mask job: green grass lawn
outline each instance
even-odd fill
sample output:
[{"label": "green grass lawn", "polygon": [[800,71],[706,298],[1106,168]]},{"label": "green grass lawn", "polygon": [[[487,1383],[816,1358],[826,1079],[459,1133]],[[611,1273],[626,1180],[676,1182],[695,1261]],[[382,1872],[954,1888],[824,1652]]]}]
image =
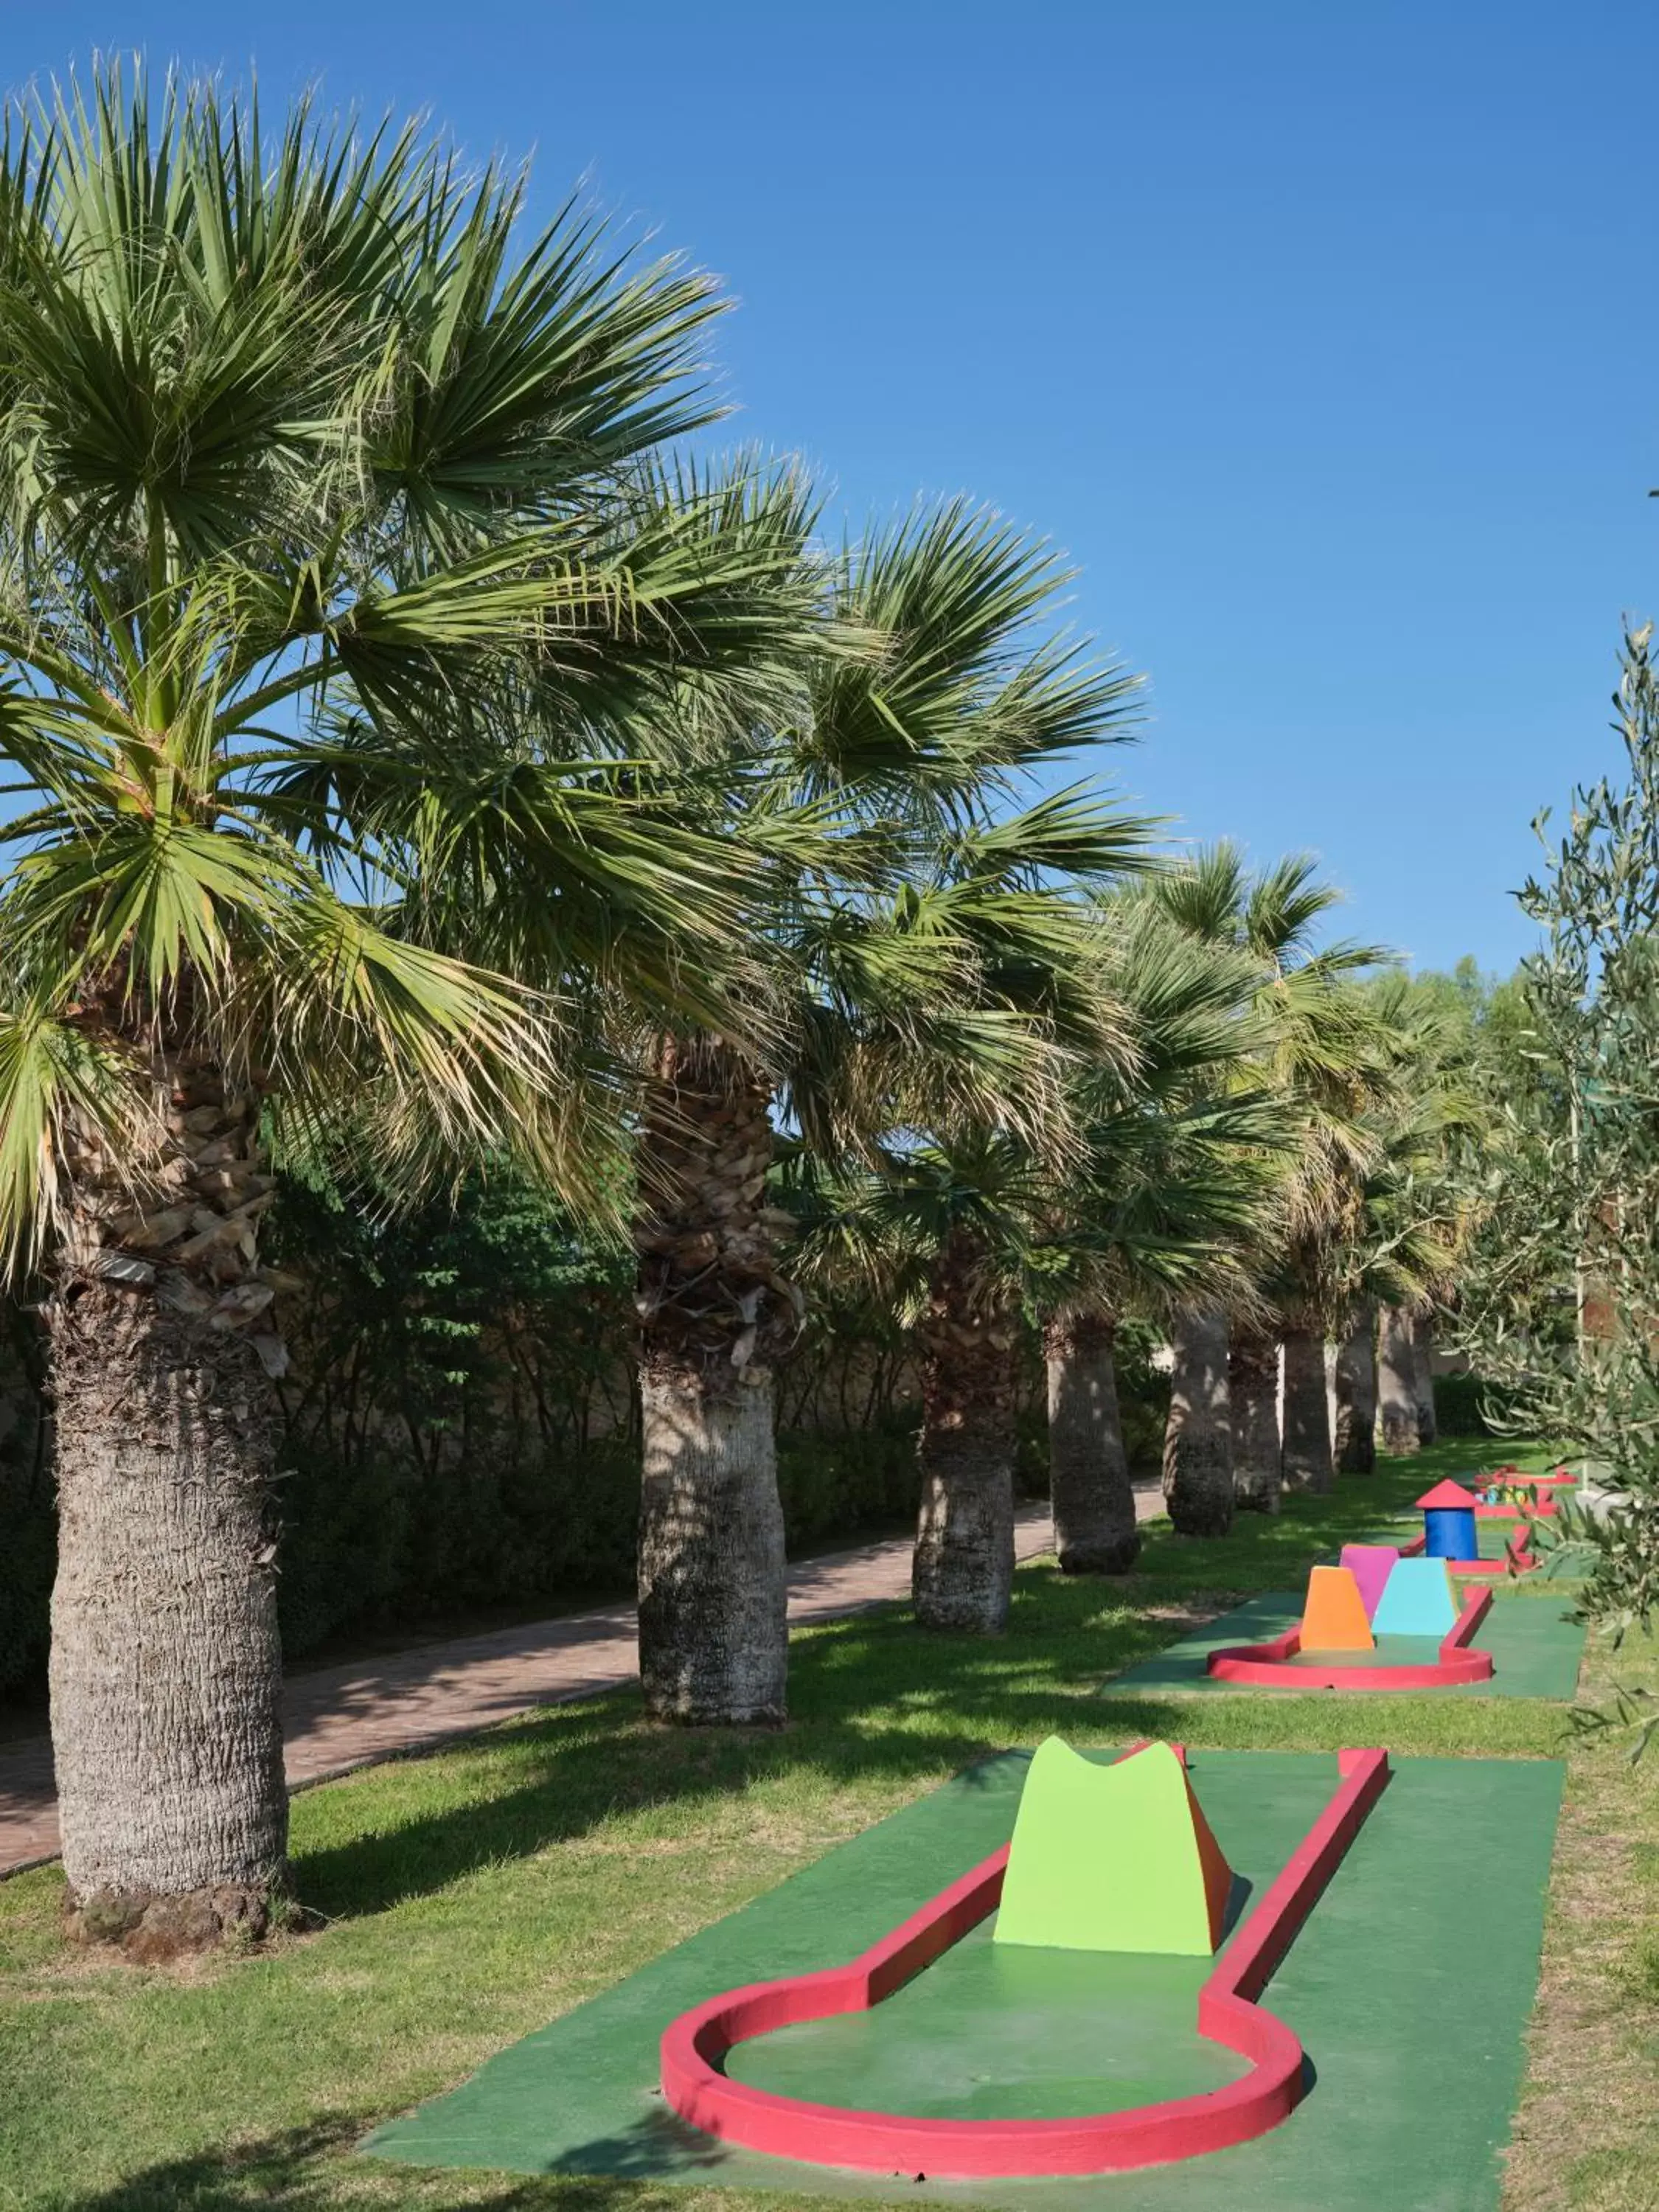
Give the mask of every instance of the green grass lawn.
[{"label": "green grass lawn", "polygon": [[[1059,1729],[1085,1745],[1158,1734],[1221,1747],[1322,1748],[1382,1740],[1395,1751],[1570,1757],[1543,1977],[1506,2202],[1515,2211],[1656,2212],[1659,2188],[1659,1751],[1633,1773],[1616,1743],[1580,1738],[1559,1705],[1425,1698],[1097,1698],[1100,1680],[1255,1589],[1295,1588],[1312,1559],[1377,1527],[1431,1481],[1480,1463],[1467,1444],[1445,1445],[1214,1543],[1186,1545],[1155,1526],[1139,1575],[1121,1582],[1069,1583],[1041,1562],[1020,1571],[1011,1633],[996,1643],[921,1637],[896,1607],[804,1634],[794,1645],[791,1724],[783,1733],[677,1734],[647,1728],[631,1694],[533,1714],[442,1753],[372,1769],[296,1797],[293,1834],[299,1890],[325,1924],[263,1955],[146,1971],[65,1952],[55,1936],[60,1878],[47,1869],[0,1884],[0,2206],[40,2212],[334,2212],[368,2207],[643,2208],[653,2197],[688,2212],[687,2194],[620,2182],[520,2181],[386,2167],[350,2154],[368,2126],[456,2081],[488,2054],[592,1993],[975,1759]],[[1659,1650],[1604,1653],[1591,1644],[1587,1682],[1659,1682]]]}]

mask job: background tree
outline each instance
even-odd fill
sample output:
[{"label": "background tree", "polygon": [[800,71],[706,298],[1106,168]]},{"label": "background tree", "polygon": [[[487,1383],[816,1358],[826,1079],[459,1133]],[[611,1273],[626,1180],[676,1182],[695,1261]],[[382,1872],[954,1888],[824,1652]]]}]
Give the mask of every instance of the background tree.
[{"label": "background tree", "polygon": [[[1148,824],[1062,795],[1017,817],[963,830],[942,852],[934,879],[902,895],[904,919],[937,939],[942,922],[973,956],[973,1000],[963,1005],[976,1053],[998,1068],[1029,1057],[1036,1087],[1024,1086],[1018,1119],[1006,1087],[957,1086],[941,1097],[932,1073],[923,1091],[896,1093],[894,1131],[875,1158],[874,1180],[852,1181],[837,1228],[844,1250],[883,1268],[890,1299],[911,1318],[921,1352],[922,1422],[918,1449],[923,1482],[912,1586],[921,1625],[994,1634],[1005,1626],[1012,1566],[1013,1421],[1030,1271],[1055,1262],[1041,1249],[1057,1170],[1079,1146],[1071,1079],[1085,1067],[1128,1073],[1137,1056],[1133,1022],[1114,988],[1103,909],[1087,892],[1143,862]],[[859,1207],[880,1232],[869,1237],[856,1225]]]},{"label": "background tree", "polygon": [[1374,1298],[1362,1297],[1350,1308],[1346,1331],[1338,1341],[1332,1379],[1334,1410],[1333,1445],[1336,1473],[1371,1473],[1375,1467],[1377,1407],[1376,1305]]},{"label": "background tree", "polygon": [[1378,1365],[1378,1402],[1382,1447],[1391,1455],[1415,1454],[1421,1446],[1416,1389],[1416,1358],[1409,1314],[1399,1305],[1387,1304],[1381,1310]]},{"label": "background tree", "polygon": [[1137,1051],[1132,1070],[1085,1066],[1073,1085],[1081,1150],[1057,1191],[1042,1249],[1050,1271],[1032,1293],[1044,1315],[1051,1489],[1057,1554],[1063,1571],[1127,1572],[1141,1544],[1117,1402],[1113,1342],[1127,1313],[1166,1318],[1200,1294],[1237,1294],[1241,1283],[1240,1245],[1255,1231],[1277,1172],[1278,1126],[1263,1095],[1235,1090],[1229,1082],[1258,1047],[1249,1006],[1255,980],[1251,964],[1231,950],[1196,940],[1171,922],[1154,898],[1130,896],[1109,902],[1105,952],[1113,989],[1130,1017]]},{"label": "background tree", "polygon": [[[1252,877],[1237,848],[1224,841],[1158,880],[1157,894],[1176,924],[1203,943],[1233,949],[1254,963],[1257,979],[1254,1007],[1265,1041],[1247,1081],[1276,1094],[1297,1148],[1272,1231],[1255,1263],[1263,1299],[1277,1308],[1286,1359],[1282,1466],[1287,1480],[1321,1470],[1330,1480],[1322,1329],[1299,1292],[1304,1253],[1317,1244],[1336,1191],[1357,1154],[1356,1116],[1377,1071],[1372,1026],[1351,982],[1378,957],[1374,948],[1347,943],[1318,946],[1316,927],[1340,895],[1316,880],[1310,857],[1291,856]],[[1221,1534],[1230,1527],[1237,1494],[1227,1315],[1216,1305],[1181,1316],[1172,1335],[1175,1370],[1164,1478],[1172,1522],[1181,1534]],[[1246,1334],[1241,1377],[1251,1387],[1248,1428],[1256,1461],[1266,1446],[1265,1395],[1269,1353],[1258,1328]],[[1273,1510],[1273,1477],[1258,1463],[1249,1467],[1246,1486],[1252,1506]],[[1311,1401],[1316,1348],[1319,1402]]]},{"label": "background tree", "polygon": [[1570,1509],[1561,1531],[1574,1562],[1589,1573],[1583,1607],[1617,1634],[1650,1624],[1659,1606],[1659,1370],[1652,1316],[1659,1311],[1659,679],[1653,666],[1650,625],[1626,633],[1613,708],[1625,760],[1621,775],[1574,791],[1565,831],[1552,837],[1547,813],[1536,822],[1547,862],[1519,894],[1522,909],[1541,927],[1543,944],[1521,967],[1529,1080],[1504,1097],[1489,1141],[1468,1163],[1464,1195],[1478,1218],[1456,1313],[1456,1340],[1509,1405],[1510,1419],[1584,1453],[1610,1498],[1599,1510]]},{"label": "background tree", "polygon": [[[674,1034],[659,1045],[641,1150],[641,1283],[645,1485],[641,1553],[641,1663],[648,1709],[663,1717],[708,1723],[782,1717],[787,1652],[781,1525],[773,1455],[773,1369],[801,1322],[800,1295],[785,1277],[765,1188],[776,1123],[793,1124],[832,1162],[904,1126],[935,1130],[1005,1111],[1020,1117],[1053,1082],[1047,1033],[1070,1016],[1046,978],[1064,918],[1042,884],[1047,872],[1124,866],[1145,831],[1074,793],[1008,811],[1034,765],[1122,732],[1135,679],[1087,663],[1070,642],[1044,630],[1068,577],[1045,550],[988,514],[955,501],[878,532],[833,562],[824,580],[839,641],[811,659],[793,715],[734,732],[734,759],[748,778],[726,812],[730,832],[783,858],[770,878],[780,896],[757,936],[781,1016],[775,1049],[757,1054],[713,1032]],[[935,1326],[927,1393],[941,1394],[951,1323]]]}]

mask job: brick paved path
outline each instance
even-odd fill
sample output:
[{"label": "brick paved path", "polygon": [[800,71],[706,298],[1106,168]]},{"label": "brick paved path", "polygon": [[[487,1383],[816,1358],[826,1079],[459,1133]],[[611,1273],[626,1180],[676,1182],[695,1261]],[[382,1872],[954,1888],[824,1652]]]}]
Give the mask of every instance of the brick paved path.
[{"label": "brick paved path", "polygon": [[[312,1782],[489,1726],[532,1707],[593,1695],[626,1685],[637,1673],[634,1608],[620,1605],[295,1674],[284,1686],[285,1765],[289,1786]],[[831,1618],[908,1594],[911,1548],[909,1540],[899,1538],[811,1559],[790,1571],[789,1615],[794,1626]],[[0,1747],[0,1876],[56,1856],[58,1835],[50,1743],[44,1736]],[[1019,1513],[1016,1533],[1018,1556],[1029,1559],[1051,1547],[1051,1528],[1046,1508],[1032,1506]],[[1140,1519],[1163,1509],[1156,1486],[1137,1493]]]}]

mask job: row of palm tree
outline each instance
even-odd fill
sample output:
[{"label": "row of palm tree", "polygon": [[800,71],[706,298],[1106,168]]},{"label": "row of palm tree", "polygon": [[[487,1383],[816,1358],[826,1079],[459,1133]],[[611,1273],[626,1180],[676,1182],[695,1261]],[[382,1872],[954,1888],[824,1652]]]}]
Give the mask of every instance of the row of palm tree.
[{"label": "row of palm tree", "polygon": [[[717,289],[678,262],[632,259],[574,208],[526,239],[523,179],[471,174],[415,130],[336,131],[301,108],[271,143],[252,102],[108,74],[14,115],[0,164],[0,744],[15,812],[0,893],[0,1251],[41,1286],[61,1501],[51,1692],[71,1925],[154,1950],[264,1928],[286,1890],[271,1504],[283,1285],[258,1253],[276,1158],[307,1149],[405,1188],[511,1154],[636,1250],[643,1455],[639,1639],[647,1710],[704,1724],[781,1718],[788,1662],[772,1381],[821,1281],[853,1279],[913,1326],[924,1373],[915,1608],[923,1626],[994,1632],[1007,1617],[1020,1347],[1037,1329],[1048,1366],[1057,1545],[1068,1570],[1122,1572],[1139,1545],[1112,1377],[1113,1334],[1128,1315],[1159,1318],[1176,1350],[1168,1491],[1176,1528],[1207,1534],[1291,1481],[1331,1480],[1322,1343],[1374,1300],[1430,1297],[1451,1264],[1432,1161],[1459,1119],[1454,1079],[1359,976],[1373,953],[1311,941],[1331,895],[1298,860],[1252,881],[1230,849],[1160,864],[1157,830],[1084,782],[1049,788],[1055,762],[1131,733],[1136,682],[1055,631],[1066,572],[988,513],[949,502],[825,556],[811,491],[793,467],[674,458],[713,419],[698,368]],[[1267,1368],[1285,1344],[1285,1449],[1265,1443]],[[1319,1344],[1318,1421],[1291,1350]]]}]

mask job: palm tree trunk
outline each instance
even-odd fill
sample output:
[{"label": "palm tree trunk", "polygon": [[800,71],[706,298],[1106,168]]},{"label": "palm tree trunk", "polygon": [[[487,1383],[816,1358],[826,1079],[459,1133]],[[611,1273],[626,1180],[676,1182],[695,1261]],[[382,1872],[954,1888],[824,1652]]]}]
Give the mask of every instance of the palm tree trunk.
[{"label": "palm tree trunk", "polygon": [[1381,1317],[1378,1373],[1378,1389],[1383,1452],[1392,1455],[1411,1455],[1420,1449],[1414,1348],[1408,1315],[1400,1307],[1384,1306]]},{"label": "palm tree trunk", "polygon": [[1281,1502],[1281,1442],[1278,1401],[1279,1369],[1278,1342],[1254,1330],[1237,1329],[1232,1334],[1229,1358],[1229,1385],[1236,1505],[1243,1510],[1277,1514]]},{"label": "palm tree trunk", "polygon": [[1231,1528],[1234,1509],[1234,1469],[1230,1407],[1228,1327],[1224,1313],[1212,1310],[1177,1315],[1170,1333],[1174,1363],[1170,1405],[1166,1428],[1164,1459],[1164,1494],[1176,1533],[1191,1536],[1222,1536]]},{"label": "palm tree trunk", "polygon": [[1339,1471],[1346,1473],[1374,1471],[1377,1386],[1376,1342],[1376,1309],[1373,1301],[1364,1301],[1355,1310],[1349,1329],[1338,1348],[1335,1369],[1336,1421],[1334,1442]]},{"label": "palm tree trunk", "polygon": [[52,1601],[52,1720],[70,1932],[82,1941],[117,1940],[142,1959],[263,1932],[286,1884],[287,1801],[283,1773],[270,1483],[280,1420],[272,1383],[287,1355],[268,1320],[273,1293],[258,1275],[253,1224],[271,1188],[258,1157],[258,1099],[228,1096],[216,1073],[176,1055],[158,1057],[153,1071],[161,1108],[144,1158],[124,1178],[95,1142],[70,1140],[73,1209],[55,1291],[45,1308],[59,1501],[59,1555]]},{"label": "palm tree trunk", "polygon": [[641,1149],[641,1214],[636,1224],[643,1464],[638,1572],[640,1665],[647,1711],[656,1718],[694,1724],[780,1723],[785,1716],[787,1650],[785,1545],[775,1454],[773,1362],[797,1326],[796,1300],[777,1271],[763,1196],[773,1147],[769,1085],[720,1038],[665,1039],[659,1052]]},{"label": "palm tree trunk", "polygon": [[918,1328],[922,1346],[922,1425],[919,1443],[922,1491],[913,1570],[913,1599],[918,1623],[926,1628],[982,1634],[999,1634],[1006,1627],[1014,1566],[1013,1498],[1018,1328],[1018,1314],[982,1291],[976,1280],[981,1255],[972,1237],[959,1231],[951,1236],[933,1271],[927,1306]]},{"label": "palm tree trunk", "polygon": [[1436,1443],[1437,1432],[1431,1359],[1434,1339],[1434,1322],[1432,1314],[1425,1310],[1413,1317],[1411,1330],[1413,1357],[1413,1386],[1420,1444],[1426,1448]]},{"label": "palm tree trunk", "polygon": [[1086,1312],[1057,1316],[1045,1329],[1051,1493],[1056,1552],[1062,1572],[1126,1574],[1141,1550],[1134,1497],[1121,1430],[1114,1362],[1115,1321],[1102,1313]]},{"label": "palm tree trunk", "polygon": [[1283,1477],[1287,1488],[1315,1493],[1328,1492],[1334,1486],[1334,1474],[1328,1408],[1325,1346],[1322,1334],[1304,1328],[1288,1331],[1284,1340]]}]

